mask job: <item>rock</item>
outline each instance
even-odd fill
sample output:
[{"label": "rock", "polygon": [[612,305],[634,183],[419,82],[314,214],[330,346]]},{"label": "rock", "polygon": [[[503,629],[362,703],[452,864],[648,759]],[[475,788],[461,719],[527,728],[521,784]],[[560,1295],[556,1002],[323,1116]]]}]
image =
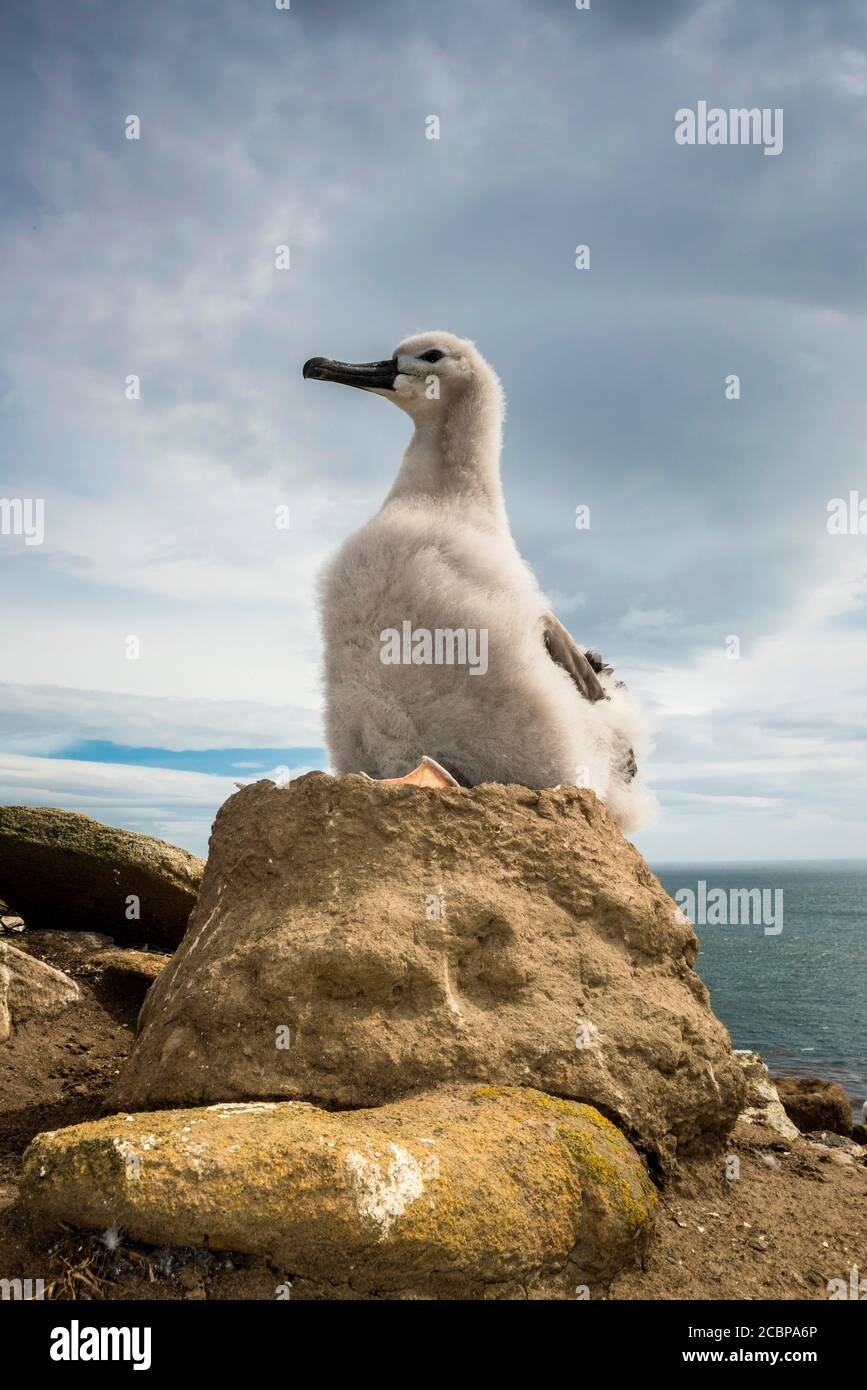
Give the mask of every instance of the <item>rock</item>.
[{"label": "rock", "polygon": [[118,978],[122,977],[142,981],[149,987],[162,971],[172,958],[169,954],[152,951],[142,951],[127,949],[113,949],[102,951],[98,957],[98,963],[104,967],[107,973],[111,973]]},{"label": "rock", "polygon": [[12,910],[6,902],[0,899],[0,934],[19,934],[25,931],[26,925],[22,917]]},{"label": "rock", "polygon": [[143,1000],[149,988],[171,959],[170,955],[154,951],[141,951],[126,949],[114,949],[101,952],[96,958],[97,963],[104,967],[104,979],[115,988],[124,991],[139,1003]]},{"label": "rock", "polygon": [[817,1077],[775,1077],[774,1082],[780,1099],[789,1118],[801,1132],[816,1130],[829,1130],[842,1135],[850,1135],[852,1131],[851,1104],[843,1088],[837,1083],[823,1080]]},{"label": "rock", "polygon": [[216,817],[202,891],[184,942],[150,992],[140,1018],[140,1033],[109,1102],[126,1110],[258,1098],[303,1098],[334,1107],[377,1106],[414,1092],[463,1081],[527,1086],[593,1103],[667,1167],[676,1148],[714,1144],[726,1134],[741,1105],[745,1086],[728,1039],[693,968],[697,947],[694,932],[592,792],[571,787],[542,791],[496,785],[451,791],[311,773],[281,787],[261,781],[231,796]]},{"label": "rock", "polygon": [[844,1151],[833,1150],[830,1154],[831,1163],[837,1166],[850,1169],[854,1169],[856,1165],[856,1160],[854,1156]]},{"label": "rock", "polygon": [[758,1126],[775,1138],[779,1138],[791,1143],[799,1137],[799,1132],[785,1112],[776,1089],[770,1077],[766,1066],[758,1053],[746,1050],[738,1050],[733,1054],[743,1071],[747,1084],[746,1107],[738,1117],[739,1124]]},{"label": "rock", "polygon": [[6,1041],[17,1026],[42,1018],[54,1017],[81,997],[80,989],[74,981],[57,969],[0,940],[0,1041]]},{"label": "rock", "polygon": [[114,939],[107,934],[81,930],[75,931],[44,929],[27,932],[20,946],[59,953],[66,952],[80,959],[102,952],[114,946]]},{"label": "rock", "polygon": [[82,931],[42,930],[38,931],[27,931],[15,942],[18,948],[46,959],[60,969],[75,968],[95,959],[98,953],[112,947],[114,943],[111,937],[104,934]]},{"label": "rock", "polygon": [[[0,806],[0,891],[32,929],[57,927],[104,932],[119,940],[173,946],[182,938],[201,880],[203,861],[185,851],[154,838],[103,825],[82,814],[53,809]],[[132,898],[138,899],[140,919],[128,917]]]},{"label": "rock", "polygon": [[468,1087],[445,1090],[367,1111],[327,1112],[301,1102],[222,1104],[196,1109],[116,1116],[37,1136],[24,1155],[21,1194],[36,1224],[121,1229],[136,1240],[159,1246],[198,1246],[263,1255],[298,1278],[366,1293],[451,1297],[499,1297],[509,1285],[557,1287],[552,1296],[575,1297],[575,1284],[604,1287],[619,1269],[642,1253],[652,1230],[657,1196],[641,1160],[622,1134],[593,1108],[518,1088]]},{"label": "rock", "polygon": [[826,1148],[838,1150],[847,1154],[855,1159],[863,1159],[867,1153],[867,1149],[849,1137],[830,1130],[819,1130],[805,1133],[804,1138],[812,1143]]}]

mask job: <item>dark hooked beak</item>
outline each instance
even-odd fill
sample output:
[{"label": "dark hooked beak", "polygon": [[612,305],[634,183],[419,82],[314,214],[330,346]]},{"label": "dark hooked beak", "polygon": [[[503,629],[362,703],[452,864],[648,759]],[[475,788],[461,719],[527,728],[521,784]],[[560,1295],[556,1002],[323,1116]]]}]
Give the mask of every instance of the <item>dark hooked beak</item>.
[{"label": "dark hooked beak", "polygon": [[377,362],[356,364],[341,362],[317,356],[306,361],[303,368],[303,377],[349,385],[364,389],[394,389],[394,382],[398,372],[397,362],[393,359]]}]

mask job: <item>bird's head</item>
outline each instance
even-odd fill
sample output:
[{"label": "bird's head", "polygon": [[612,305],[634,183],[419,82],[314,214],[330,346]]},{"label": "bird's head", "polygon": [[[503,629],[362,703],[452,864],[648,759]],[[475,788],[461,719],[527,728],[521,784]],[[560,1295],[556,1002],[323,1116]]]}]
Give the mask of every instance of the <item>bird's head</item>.
[{"label": "bird's head", "polygon": [[446,414],[459,402],[472,396],[484,398],[502,408],[502,392],[497,376],[472,343],[449,333],[437,331],[415,335],[399,343],[390,358],[381,361],[355,364],[320,357],[308,360],[303,367],[303,377],[355,386],[385,397],[407,412],[416,422]]}]

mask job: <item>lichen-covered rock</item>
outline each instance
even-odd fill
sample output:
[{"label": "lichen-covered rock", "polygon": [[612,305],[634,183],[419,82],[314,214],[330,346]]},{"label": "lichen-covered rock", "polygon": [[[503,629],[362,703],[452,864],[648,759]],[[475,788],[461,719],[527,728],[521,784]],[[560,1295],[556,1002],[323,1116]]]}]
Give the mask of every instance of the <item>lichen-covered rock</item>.
[{"label": "lichen-covered rock", "polygon": [[816,1077],[775,1077],[773,1081],[782,1104],[789,1118],[802,1133],[820,1130],[827,1130],[845,1136],[852,1134],[852,1108],[847,1094],[839,1084]]},{"label": "lichen-covered rock", "polygon": [[80,990],[76,982],[59,970],[0,940],[0,1042],[5,1041],[18,1025],[42,1018],[54,1017],[80,998]]},{"label": "lichen-covered rock", "polygon": [[505,1286],[533,1287],[549,1297],[574,1297],[576,1283],[597,1289],[643,1250],[652,1230],[657,1196],[639,1156],[619,1131],[593,1108],[518,1088],[466,1087],[432,1093],[372,1110],[332,1113],[301,1102],[218,1104],[205,1108],[116,1116],[36,1136],[23,1159],[22,1198],[39,1224],[65,1222],[91,1229],[120,1228],[136,1240],[158,1245],[201,1246],[267,1255],[277,1267],[317,1284],[348,1285],[359,1293],[478,1298],[503,1296]]},{"label": "lichen-covered rock", "polygon": [[758,1126],[779,1139],[792,1142],[799,1137],[799,1131],[787,1115],[774,1084],[771,1080],[766,1065],[758,1053],[747,1050],[737,1050],[734,1055],[742,1070],[747,1083],[746,1106],[738,1118],[740,1124]]},{"label": "lichen-covered rock", "polygon": [[83,814],[54,809],[0,806],[0,893],[24,917],[30,929],[64,928],[106,933],[117,940],[174,946],[182,937],[197,894],[204,862],[182,849],[144,835],[104,825]]},{"label": "lichen-covered rock", "polygon": [[183,944],[147,996],[136,1042],[110,1103],[131,1109],[225,1100],[296,1097],[341,1107],[378,1105],[414,1092],[465,1080],[520,1085],[588,1101],[616,1120],[633,1141],[668,1164],[677,1144],[710,1143],[726,1133],[741,1106],[744,1080],[693,966],[697,948],[694,932],[592,792],[572,788],[538,791],[490,784],[470,790],[437,790],[314,773],[279,788],[266,781],[247,787],[224,803],[215,822],[201,894]]}]

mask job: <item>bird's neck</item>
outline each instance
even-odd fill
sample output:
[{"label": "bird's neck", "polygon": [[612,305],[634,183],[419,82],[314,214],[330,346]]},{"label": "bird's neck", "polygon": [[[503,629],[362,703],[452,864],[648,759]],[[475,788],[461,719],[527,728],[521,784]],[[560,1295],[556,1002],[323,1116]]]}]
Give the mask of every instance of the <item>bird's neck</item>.
[{"label": "bird's neck", "polygon": [[500,400],[486,399],[482,392],[469,392],[447,412],[435,412],[415,420],[414,434],[405,452],[399,472],[385,502],[435,501],[461,504],[494,526],[508,528],[500,476],[500,457],[502,441],[502,408]]}]

